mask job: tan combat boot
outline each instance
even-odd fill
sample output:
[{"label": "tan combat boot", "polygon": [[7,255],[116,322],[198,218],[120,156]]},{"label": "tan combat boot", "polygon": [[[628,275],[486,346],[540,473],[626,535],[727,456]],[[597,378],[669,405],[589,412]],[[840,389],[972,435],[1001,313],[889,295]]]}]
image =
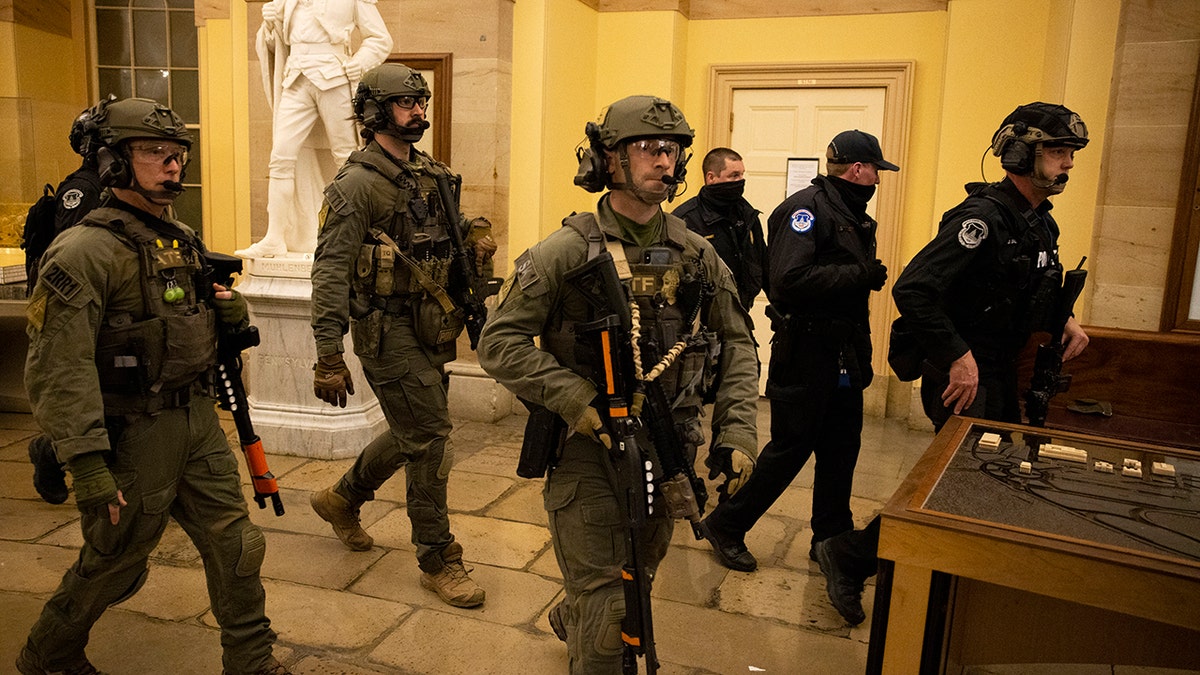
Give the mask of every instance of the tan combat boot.
[{"label": "tan combat boot", "polygon": [[331,524],[336,535],[350,550],[361,551],[371,550],[374,539],[361,527],[358,505],[351,506],[348,500],[330,487],[312,495],[311,504],[317,515],[327,522]]},{"label": "tan combat boot", "polygon": [[[472,608],[483,604],[486,592],[470,578],[462,561],[463,549],[459,542],[453,542],[440,552],[442,565],[440,569],[432,573],[423,571],[420,580],[422,587],[436,592],[443,601],[452,606],[464,608]],[[437,562],[435,557],[427,561],[433,564]]]}]

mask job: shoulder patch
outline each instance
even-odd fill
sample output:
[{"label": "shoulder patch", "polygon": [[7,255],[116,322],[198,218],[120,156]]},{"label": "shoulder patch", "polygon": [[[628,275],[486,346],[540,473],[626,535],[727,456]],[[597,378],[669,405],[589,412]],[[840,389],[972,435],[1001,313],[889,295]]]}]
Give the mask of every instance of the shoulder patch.
[{"label": "shoulder patch", "polygon": [[56,293],[64,303],[70,304],[82,287],[82,283],[68,270],[54,261],[53,261],[39,273],[39,280]]},{"label": "shoulder patch", "polygon": [[525,251],[516,259],[514,277],[522,290],[526,290],[531,286],[537,283],[540,279],[529,251]]},{"label": "shoulder patch", "polygon": [[807,209],[802,208],[793,212],[790,218],[790,226],[795,232],[803,234],[811,230],[815,222],[815,217],[813,213]]},{"label": "shoulder patch", "polygon": [[960,245],[967,249],[975,249],[988,237],[988,226],[984,221],[976,218],[972,218],[964,221],[958,234],[958,241]]},{"label": "shoulder patch", "polygon": [[82,203],[83,194],[81,190],[77,188],[72,188],[62,195],[62,201],[63,209],[72,210],[78,207]]},{"label": "shoulder patch", "polygon": [[43,328],[48,295],[44,292],[35,292],[34,296],[27,306],[26,311],[26,315],[29,325],[34,329],[40,332]]},{"label": "shoulder patch", "polygon": [[[338,180],[334,179],[324,190],[325,204],[322,208],[324,211],[326,206],[340,215],[346,216],[354,210],[342,191]],[[322,218],[322,224],[325,218]]]}]

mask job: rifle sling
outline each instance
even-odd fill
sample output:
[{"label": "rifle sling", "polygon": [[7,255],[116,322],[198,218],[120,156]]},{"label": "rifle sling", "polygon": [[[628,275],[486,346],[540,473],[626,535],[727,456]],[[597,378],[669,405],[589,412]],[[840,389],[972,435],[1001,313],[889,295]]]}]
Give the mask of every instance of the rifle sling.
[{"label": "rifle sling", "polygon": [[378,228],[370,228],[370,233],[375,239],[388,247],[410,268],[411,272],[425,290],[437,300],[446,314],[451,314],[456,311],[456,307],[443,287],[437,284],[420,266],[416,261],[402,251],[390,236]]}]

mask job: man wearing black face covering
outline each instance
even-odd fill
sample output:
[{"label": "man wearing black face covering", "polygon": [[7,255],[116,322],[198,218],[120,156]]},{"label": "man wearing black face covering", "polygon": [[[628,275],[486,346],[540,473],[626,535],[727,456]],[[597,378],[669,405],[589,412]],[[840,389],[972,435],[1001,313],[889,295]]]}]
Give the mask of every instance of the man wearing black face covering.
[{"label": "man wearing black face covering", "polygon": [[758,563],[744,544],[744,536],[784,491],[813,454],[816,458],[811,527],[812,545],[854,527],[849,503],[854,470],[859,452],[863,410],[863,391],[873,378],[868,313],[869,293],[883,289],[887,276],[885,267],[876,256],[876,222],[865,212],[883,170],[898,171],[898,166],[884,160],[876,137],[854,129],[838,134],[827,148],[827,175],[814,177],[811,185],[787,198],[768,218],[769,315],[774,333],[766,393],[771,405],[771,440],[760,455],[758,465],[743,489],[718,506],[702,523],[720,561],[732,570],[753,571]]},{"label": "man wearing black face covering", "polygon": [[739,301],[748,311],[759,292],[766,288],[766,246],[757,210],[744,199],[745,171],[742,157],[732,149],[720,147],[709,150],[702,164],[705,183],[698,195],[682,203],[672,214],[685,220],[689,229],[705,237],[712,244],[718,255],[730,269],[737,284]]}]

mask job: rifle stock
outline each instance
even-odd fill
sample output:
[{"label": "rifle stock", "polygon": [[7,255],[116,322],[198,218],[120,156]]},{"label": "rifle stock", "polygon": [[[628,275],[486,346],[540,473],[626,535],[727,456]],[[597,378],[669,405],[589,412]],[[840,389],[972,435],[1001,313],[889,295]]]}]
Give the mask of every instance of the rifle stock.
[{"label": "rifle stock", "polygon": [[[456,305],[461,308],[464,314],[463,318],[472,351],[477,348],[480,335],[487,318],[487,310],[482,299],[487,296],[494,285],[490,282],[481,286],[472,256],[468,254],[460,229],[462,218],[446,175],[438,173],[434,175],[443,208],[449,221],[448,228],[453,248],[450,270],[449,292]],[[460,184],[461,176],[455,183]]]},{"label": "rifle stock", "polygon": [[1083,257],[1077,268],[1066,272],[1051,320],[1049,341],[1038,346],[1029,389],[1025,393],[1025,412],[1031,426],[1045,426],[1050,401],[1056,394],[1068,391],[1072,380],[1072,375],[1062,373],[1064,347],[1062,341],[1066,325],[1073,313],[1073,308],[1085,284],[1087,271],[1082,268],[1087,257]]},{"label": "rifle stock", "polygon": [[[255,501],[261,510],[266,508],[266,500],[270,499],[276,516],[283,516],[285,511],[274,475],[270,471],[260,437],[254,431],[242,377],[242,365],[241,352],[260,343],[257,327],[251,326],[239,331],[221,325],[218,335],[217,364],[216,373],[219,380],[218,407],[231,412],[252,481]],[[230,287],[234,275],[242,271],[242,262],[240,258],[212,252],[205,252],[207,280]]]}]

